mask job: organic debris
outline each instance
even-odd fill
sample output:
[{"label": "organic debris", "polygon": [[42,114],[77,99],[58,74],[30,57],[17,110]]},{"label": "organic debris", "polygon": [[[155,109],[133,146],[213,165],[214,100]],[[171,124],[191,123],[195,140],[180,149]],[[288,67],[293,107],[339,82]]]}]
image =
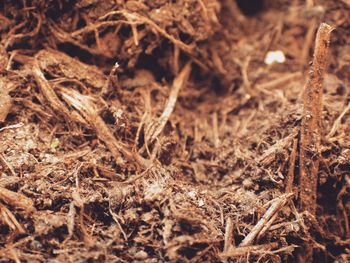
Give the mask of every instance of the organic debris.
[{"label": "organic debris", "polygon": [[0,5],[0,262],[313,262],[350,262],[350,139],[350,78],[350,1],[218,0],[138,0],[14,1],[4,0]]}]

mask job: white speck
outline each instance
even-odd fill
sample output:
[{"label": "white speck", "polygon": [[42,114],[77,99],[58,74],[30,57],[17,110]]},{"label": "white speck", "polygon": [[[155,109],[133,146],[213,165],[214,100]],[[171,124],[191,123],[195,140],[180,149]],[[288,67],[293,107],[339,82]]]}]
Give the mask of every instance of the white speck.
[{"label": "white speck", "polygon": [[27,150],[34,149],[36,148],[36,144],[35,143],[32,139],[28,139],[26,143],[26,145],[25,145]]},{"label": "white speck", "polygon": [[147,200],[151,200],[155,198],[160,194],[163,192],[164,187],[162,183],[162,182],[157,181],[152,184],[148,185],[145,190],[145,197]]},{"label": "white speck", "polygon": [[276,51],[270,51],[266,54],[265,61],[264,59],[265,64],[270,65],[274,63],[284,63],[286,59],[284,53],[282,51],[278,50]]},{"label": "white speck", "polygon": [[194,199],[196,196],[196,192],[195,191],[191,191],[187,193],[188,197],[191,197],[189,198]]},{"label": "white speck", "polygon": [[200,207],[204,206],[204,200],[202,199],[201,198],[198,202],[198,206]]}]

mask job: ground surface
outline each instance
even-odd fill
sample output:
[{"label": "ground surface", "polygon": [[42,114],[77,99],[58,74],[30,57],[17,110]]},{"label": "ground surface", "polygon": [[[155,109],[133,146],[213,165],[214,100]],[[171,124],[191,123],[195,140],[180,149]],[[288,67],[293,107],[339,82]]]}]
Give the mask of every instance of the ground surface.
[{"label": "ground surface", "polygon": [[[301,1],[166,0],[148,1],[104,0],[14,1],[0,1],[0,262],[303,262],[304,247],[312,250],[314,262],[350,262],[350,257],[350,110],[350,1]],[[316,30],[322,21],[336,28],[332,33],[323,90],[322,121],[320,149],[309,161],[319,161],[316,214],[300,208],[300,133],[303,117],[302,96],[312,58]],[[282,64],[265,65],[264,59],[268,51],[282,50],[287,60]]]}]

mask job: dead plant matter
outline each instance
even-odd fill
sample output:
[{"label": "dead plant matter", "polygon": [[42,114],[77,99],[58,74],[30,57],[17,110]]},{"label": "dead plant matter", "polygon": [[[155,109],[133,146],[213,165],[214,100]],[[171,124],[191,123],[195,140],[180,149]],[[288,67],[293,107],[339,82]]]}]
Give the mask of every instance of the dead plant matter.
[{"label": "dead plant matter", "polygon": [[[265,0],[252,8],[253,1],[217,0],[137,0],[15,1],[5,0],[0,2],[0,262],[291,262],[297,260],[320,262],[348,262],[350,258],[350,179],[349,175],[350,157],[349,69],[350,65],[350,1],[303,1]],[[316,28],[324,22],[335,28],[330,41],[314,43]],[[284,55],[281,63],[265,64],[265,58],[272,50]],[[316,53],[311,76],[307,74],[312,53]],[[331,46],[328,56],[318,56],[320,48]],[[306,82],[308,88],[304,100],[302,94]]]}]

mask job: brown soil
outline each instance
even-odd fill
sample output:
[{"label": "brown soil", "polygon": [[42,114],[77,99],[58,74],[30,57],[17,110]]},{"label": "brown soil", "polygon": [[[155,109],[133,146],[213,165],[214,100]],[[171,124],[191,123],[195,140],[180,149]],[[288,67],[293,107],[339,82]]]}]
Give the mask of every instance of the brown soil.
[{"label": "brown soil", "polygon": [[[5,0],[0,3],[0,262],[319,262],[350,262],[350,1],[300,0],[128,0],[30,0]],[[266,65],[264,59],[267,52],[280,49],[286,56],[285,63]]]}]

